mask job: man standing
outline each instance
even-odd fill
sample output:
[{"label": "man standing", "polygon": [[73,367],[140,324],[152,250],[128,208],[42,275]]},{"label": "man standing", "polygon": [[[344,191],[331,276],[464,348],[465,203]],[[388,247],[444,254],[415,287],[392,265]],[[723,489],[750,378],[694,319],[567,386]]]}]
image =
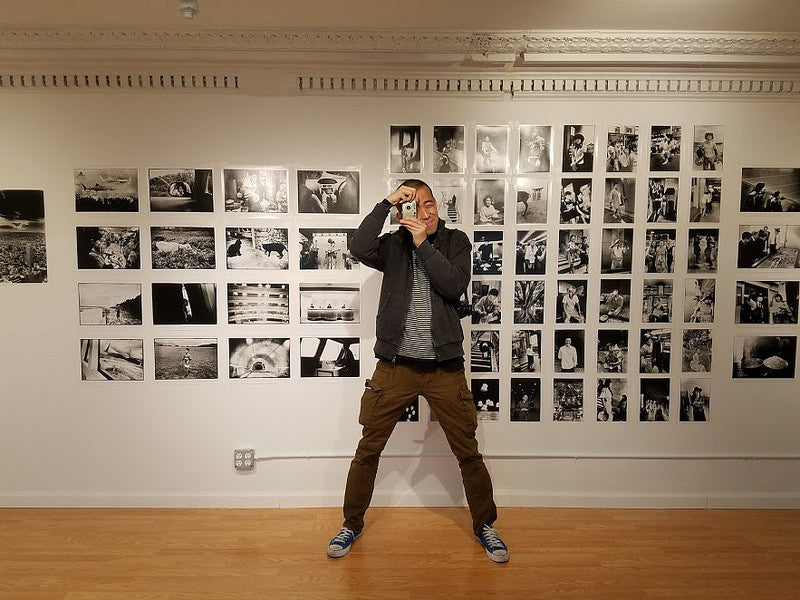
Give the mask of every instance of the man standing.
[{"label": "man standing", "polygon": [[[352,241],[352,252],[361,262],[384,273],[376,323],[376,344],[374,350],[379,362],[362,395],[359,420],[364,429],[348,474],[343,503],[344,523],[338,534],[330,541],[327,551],[329,557],[336,558],[346,555],[362,531],[364,515],[371,501],[380,455],[398,420],[410,403],[420,395],[424,396],[436,413],[452,451],[458,460],[475,533],[493,562],[507,562],[509,557],[508,549],[492,526],[497,517],[491,481],[476,440],[477,417],[475,405],[464,372],[463,334],[458,315],[459,298],[467,289],[470,277],[471,243],[462,231],[447,228],[437,213],[437,205],[429,186],[420,180],[407,180],[372,210],[361,223]],[[417,203],[417,218],[399,219],[401,226],[396,232],[379,235],[392,207],[409,200]]]},{"label": "man standing", "polygon": [[571,338],[567,337],[564,341],[564,344],[559,348],[557,357],[560,362],[561,372],[569,373],[570,372],[575,372],[575,370],[578,365],[578,357],[576,348],[571,343]]}]

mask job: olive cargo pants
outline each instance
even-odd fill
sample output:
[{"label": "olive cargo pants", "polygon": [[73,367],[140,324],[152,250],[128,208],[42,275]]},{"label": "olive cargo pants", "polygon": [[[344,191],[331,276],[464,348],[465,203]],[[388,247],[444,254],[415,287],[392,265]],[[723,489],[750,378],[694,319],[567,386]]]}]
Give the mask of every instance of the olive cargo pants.
[{"label": "olive cargo pants", "polygon": [[424,396],[439,420],[451,449],[458,461],[475,533],[479,533],[484,524],[492,525],[498,516],[493,497],[492,483],[476,441],[477,416],[472,395],[467,384],[462,361],[441,364],[407,361],[400,361],[396,364],[380,359],[372,377],[368,379],[361,400],[359,423],[363,426],[362,435],[349,470],[343,503],[344,525],[358,534],[363,527],[364,516],[372,497],[380,456],[396,424],[408,405],[419,395]]}]

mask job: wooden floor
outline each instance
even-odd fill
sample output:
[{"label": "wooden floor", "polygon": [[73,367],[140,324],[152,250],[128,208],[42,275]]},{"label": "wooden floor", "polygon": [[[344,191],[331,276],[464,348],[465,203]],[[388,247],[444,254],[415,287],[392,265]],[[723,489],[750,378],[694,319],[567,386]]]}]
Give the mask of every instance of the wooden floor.
[{"label": "wooden floor", "polygon": [[296,599],[431,600],[453,598],[460,600],[571,598],[622,600],[653,599],[800,599],[800,511],[770,510],[617,510],[502,508],[497,526],[511,550],[511,561],[503,566],[490,562],[472,536],[466,508],[372,508],[364,533],[346,558],[327,559],[324,548],[341,523],[338,509],[269,510],[51,509],[0,509],[0,599],[22,600],[201,600]]}]

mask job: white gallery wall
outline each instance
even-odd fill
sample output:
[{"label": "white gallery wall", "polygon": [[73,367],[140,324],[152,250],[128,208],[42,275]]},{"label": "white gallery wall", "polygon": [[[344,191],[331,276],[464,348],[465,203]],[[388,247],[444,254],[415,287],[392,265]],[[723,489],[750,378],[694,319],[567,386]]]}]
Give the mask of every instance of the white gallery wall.
[{"label": "white gallery wall", "polygon": [[[296,169],[361,170],[361,216],[387,193],[390,124],[421,124],[425,180],[445,178],[431,173],[433,125],[466,125],[467,197],[471,199],[476,125],[510,125],[512,164],[516,164],[515,136],[519,124],[552,125],[554,133],[553,171],[540,175],[552,183],[547,226],[515,225],[514,201],[506,201],[504,232],[506,262],[501,278],[500,371],[473,377],[500,378],[500,420],[480,423],[479,437],[501,505],[800,507],[800,405],[797,375],[790,379],[732,379],[734,335],[800,335],[798,325],[743,326],[734,324],[736,280],[798,280],[800,270],[742,272],[735,268],[739,225],[800,224],[798,213],[739,213],[741,167],[800,167],[800,113],[794,101],[593,98],[509,100],[329,97],[257,98],[227,94],[133,92],[11,92],[0,94],[0,189],[42,189],[45,200],[48,279],[45,284],[0,284],[0,506],[333,506],[339,504],[350,459],[360,432],[357,420],[360,393],[373,365],[372,350],[380,275],[365,266],[349,271],[299,270],[299,227],[356,227],[361,217],[345,215],[298,215]],[[636,186],[632,280],[628,386],[631,391],[627,423],[599,423],[595,414],[600,245],[603,226],[604,151],[607,129],[619,125],[638,125],[641,141]],[[582,422],[553,422],[553,362],[557,278],[557,243],[561,139],[564,124],[594,124],[597,144],[590,244],[586,333],[584,416]],[[683,130],[681,165],[679,183],[672,333],[671,414],[667,423],[639,422],[637,355],[643,278],[646,214],[648,172],[650,125],[680,125]],[[691,140],[695,124],[724,126],[721,216],[716,294],[709,422],[679,422],[680,345],[686,265],[691,178],[696,175]],[[542,329],[541,422],[510,422],[511,335],[514,279],[533,279],[514,275],[513,247],[519,229],[548,229],[545,320]],[[399,423],[381,462],[374,503],[444,505],[463,503],[459,471],[440,430],[423,402],[419,422]],[[289,215],[244,216],[223,212],[222,168],[275,166],[289,169]],[[216,270],[156,272],[150,268],[149,229],[158,225],[214,226],[216,238]],[[214,213],[150,213],[147,198],[147,168],[213,168]],[[73,172],[75,168],[138,168],[141,209],[138,213],[76,213]],[[77,270],[76,226],[137,225],[142,231],[142,270]],[[290,265],[287,271],[234,272],[225,268],[225,226],[282,226],[289,229]],[[133,282],[143,286],[143,325],[110,328],[78,325],[78,282]],[[218,325],[153,326],[150,284],[154,282],[216,282]],[[154,381],[153,339],[165,337],[218,338],[219,378],[200,381]],[[144,339],[144,382],[81,382],[80,339],[119,337]],[[237,281],[290,283],[289,325],[228,325],[226,318],[225,284]],[[228,376],[228,337],[286,337],[291,339],[290,379],[231,380]],[[361,338],[361,376],[353,379],[299,378],[300,337],[352,336]],[[361,323],[351,325],[299,324],[299,283],[361,283]],[[258,459],[255,471],[243,475],[233,469],[233,448],[255,448]],[[467,208],[462,228],[472,235],[472,207]],[[515,173],[504,174],[512,198]]]}]

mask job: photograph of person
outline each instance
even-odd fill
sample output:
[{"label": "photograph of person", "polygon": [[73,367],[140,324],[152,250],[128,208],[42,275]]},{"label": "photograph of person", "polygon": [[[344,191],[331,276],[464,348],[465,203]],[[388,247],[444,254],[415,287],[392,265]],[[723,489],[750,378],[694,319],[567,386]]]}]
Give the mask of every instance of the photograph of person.
[{"label": "photograph of person", "polygon": [[514,282],[514,324],[541,324],[544,322],[545,282],[542,280],[530,280],[522,281],[518,280]]},{"label": "photograph of person", "polygon": [[671,333],[669,329],[643,329],[640,333],[640,373],[654,374],[670,372],[671,344]]},{"label": "photograph of person", "polygon": [[690,192],[690,213],[689,218],[690,222],[709,222],[718,223],[720,219],[722,183],[721,179],[715,178],[693,177]]},{"label": "photograph of person", "polygon": [[649,378],[640,380],[640,405],[639,422],[664,422],[669,421],[670,405],[670,379],[666,378]]},{"label": "photograph of person", "polygon": [[512,360],[511,371],[517,373],[528,373],[541,372],[542,333],[541,330],[530,330],[514,329],[511,337],[512,345]]},{"label": "photograph of person", "polygon": [[740,206],[740,212],[800,212],[800,168],[750,168],[742,168],[742,176]]},{"label": "photograph of person", "polygon": [[547,231],[539,230],[517,230],[516,259],[516,274],[521,275],[528,275],[532,274],[541,275],[545,274],[547,253],[546,253]]},{"label": "photograph of person", "polygon": [[674,273],[674,255],[676,236],[676,229],[646,229],[644,259],[646,273]]},{"label": "photograph of person", "polygon": [[551,164],[551,148],[552,128],[548,125],[519,125],[519,146],[518,173],[525,173],[549,172]]},{"label": "photograph of person", "polygon": [[630,303],[631,283],[630,279],[619,279],[603,278],[600,282],[599,309],[599,323],[628,323],[630,320]]},{"label": "photograph of person", "polygon": [[673,284],[672,280],[662,279],[644,279],[643,286],[642,323],[670,323],[672,320],[672,310]]},{"label": "photograph of person", "polygon": [[[0,189],[0,283],[47,283],[47,260],[44,209],[44,192],[40,190],[22,190]],[[116,250],[109,254],[102,254],[103,250],[112,250],[101,245],[94,246],[93,242],[98,241],[100,237],[99,232],[97,236],[85,241],[82,249],[80,237],[78,243],[78,256],[79,268],[133,268],[122,256],[117,256]],[[78,234],[82,229],[98,231],[102,228],[78,228]],[[138,252],[138,228],[136,228],[136,248]],[[135,269],[139,267],[137,254]]]},{"label": "photograph of person", "polygon": [[476,128],[475,153],[475,173],[504,173],[508,171],[509,164],[508,153],[508,145],[509,127],[505,125],[478,125]]},{"label": "photograph of person", "polygon": [[635,212],[635,179],[631,178],[606,178],[605,183],[604,206],[604,223],[633,223]]},{"label": "photograph of person", "polygon": [[589,266],[589,229],[563,229],[559,230],[558,267],[558,274],[587,274]]},{"label": "photograph of person", "polygon": [[463,125],[450,126],[442,125],[433,125],[433,173],[442,173],[463,174],[465,167],[465,158],[464,154],[465,142],[465,133]]},{"label": "photograph of person", "polygon": [[709,329],[687,329],[683,331],[682,362],[681,370],[685,373],[704,373],[711,371],[712,357],[712,331]]},{"label": "photograph of person", "polygon": [[684,315],[684,323],[714,323],[715,299],[715,279],[687,279],[685,286]]},{"label": "photograph of person", "polygon": [[648,186],[648,197],[647,222],[651,223],[676,222],[677,212],[678,186],[678,178],[650,178]]},{"label": "photograph of person", "polygon": [[141,262],[140,239],[140,232],[138,227],[121,227],[76,227],[77,261],[78,269],[139,269]]},{"label": "photograph of person", "polygon": [[606,172],[636,172],[637,158],[639,138],[639,130],[638,126],[629,126],[615,126],[609,127],[607,148],[606,153]]},{"label": "photograph of person", "polygon": [[79,321],[81,325],[142,325],[142,288],[140,283],[78,283],[79,299]]},{"label": "photograph of person", "polygon": [[541,380],[538,378],[512,378],[510,389],[510,422],[539,422],[541,419]]},{"label": "photograph of person", "polygon": [[360,200],[360,171],[324,170],[297,170],[298,199],[298,212],[302,214],[346,214],[355,215],[359,214]]},{"label": "photograph of person", "polygon": [[734,322],[742,324],[796,324],[798,312],[798,281],[736,281],[736,303],[734,317]]},{"label": "photograph of person", "polygon": [[300,342],[300,377],[360,377],[360,340],[356,337],[301,337]]},{"label": "photograph of person", "polygon": [[615,329],[600,329],[598,335],[597,369],[599,373],[626,373],[628,369],[628,331]]},{"label": "photograph of person", "polygon": [[[437,202],[437,208],[439,216],[449,224],[458,224],[462,223],[462,216],[464,211],[466,194],[466,181],[462,179],[432,180],[432,189]],[[397,224],[397,212],[393,210],[392,217],[392,222]]]},{"label": "photograph of person", "polygon": [[288,214],[288,173],[287,169],[269,168],[255,168],[251,169],[223,169],[224,196],[224,212],[247,213],[280,214]]},{"label": "photograph of person", "polygon": [[618,378],[598,378],[597,383],[597,422],[627,422],[628,397],[628,385],[626,379]]},{"label": "photograph of person", "polygon": [[592,172],[594,161],[594,149],[595,127],[592,125],[564,125],[562,171],[566,173],[569,172]]},{"label": "photograph of person", "polygon": [[493,275],[502,273],[503,253],[503,231],[481,231],[472,233],[474,237],[473,250],[473,274],[478,275]]},{"label": "photograph of person", "polygon": [[651,127],[650,160],[650,171],[680,171],[681,126],[665,126],[657,125]]},{"label": "photograph of person", "polygon": [[139,208],[138,179],[138,172],[136,168],[126,169],[88,169],[74,169],[75,200],[75,212],[138,212]]},{"label": "photograph of person", "polygon": [[547,222],[547,208],[549,196],[550,182],[546,180],[527,178],[516,178],[516,224],[523,224],[531,223],[544,224]]},{"label": "photograph of person", "polygon": [[501,302],[500,298],[501,280],[492,280],[484,281],[472,280],[472,324],[501,324]]},{"label": "photograph of person", "polygon": [[717,125],[695,125],[694,130],[693,150],[694,158],[694,169],[706,171],[721,170],[723,165],[724,127]]},{"label": "photograph of person", "polygon": [[688,232],[688,263],[687,267],[689,272],[716,272],[718,267],[719,229],[714,228],[712,229],[690,229]]},{"label": "photograph of person", "polygon": [[581,373],[585,371],[585,363],[584,356],[585,344],[584,346],[585,332],[582,330],[554,330],[554,371],[557,373]]},{"label": "photograph of person", "polygon": [[470,372],[476,373],[489,372],[499,372],[500,339],[500,335],[498,331],[490,330],[472,330],[471,335],[470,358]]},{"label": "photograph of person", "polygon": [[213,178],[211,169],[149,169],[148,177],[150,212],[213,212]]},{"label": "photograph of person", "polygon": [[739,230],[740,238],[738,244],[737,267],[744,268],[794,269],[800,267],[800,226],[786,225],[740,225]]},{"label": "photograph of person", "polygon": [[476,226],[495,225],[502,225],[504,221],[505,193],[505,181],[498,179],[477,179],[474,184],[474,222]]},{"label": "photograph of person", "polygon": [[[300,299],[300,323],[324,323],[328,324],[337,323],[360,323],[360,289],[358,284],[352,283],[299,283]],[[281,295],[275,294],[282,301],[288,298],[288,289],[285,298]]]},{"label": "photograph of person", "polygon": [[557,378],[553,380],[553,402],[554,406],[553,419],[554,422],[579,422],[583,420],[583,408],[584,384],[582,379],[563,379]]},{"label": "photograph of person", "polygon": [[155,338],[154,346],[155,380],[177,380],[218,379],[218,343],[216,338]]},{"label": "photograph of person", "polygon": [[733,364],[732,375],[734,379],[745,378],[794,378],[797,353],[797,336],[774,336],[762,335],[756,336],[735,336],[733,346]]},{"label": "photograph of person", "polygon": [[561,186],[560,209],[560,224],[589,224],[591,217],[592,191],[592,183],[590,179],[563,179]]},{"label": "photograph of person", "polygon": [[631,273],[632,260],[633,232],[633,228],[604,228],[602,232],[601,261],[601,273],[606,274],[627,273]]},{"label": "photograph of person", "polygon": [[417,125],[390,125],[390,173],[421,173],[422,168],[421,135],[421,127]]},{"label": "photograph of person", "polygon": [[586,312],[586,298],[587,280],[557,280],[557,309],[556,322],[561,323],[584,323]]},{"label": "photograph of person", "polygon": [[680,381],[680,414],[679,418],[680,422],[709,422],[711,384],[709,378],[682,378]]}]

